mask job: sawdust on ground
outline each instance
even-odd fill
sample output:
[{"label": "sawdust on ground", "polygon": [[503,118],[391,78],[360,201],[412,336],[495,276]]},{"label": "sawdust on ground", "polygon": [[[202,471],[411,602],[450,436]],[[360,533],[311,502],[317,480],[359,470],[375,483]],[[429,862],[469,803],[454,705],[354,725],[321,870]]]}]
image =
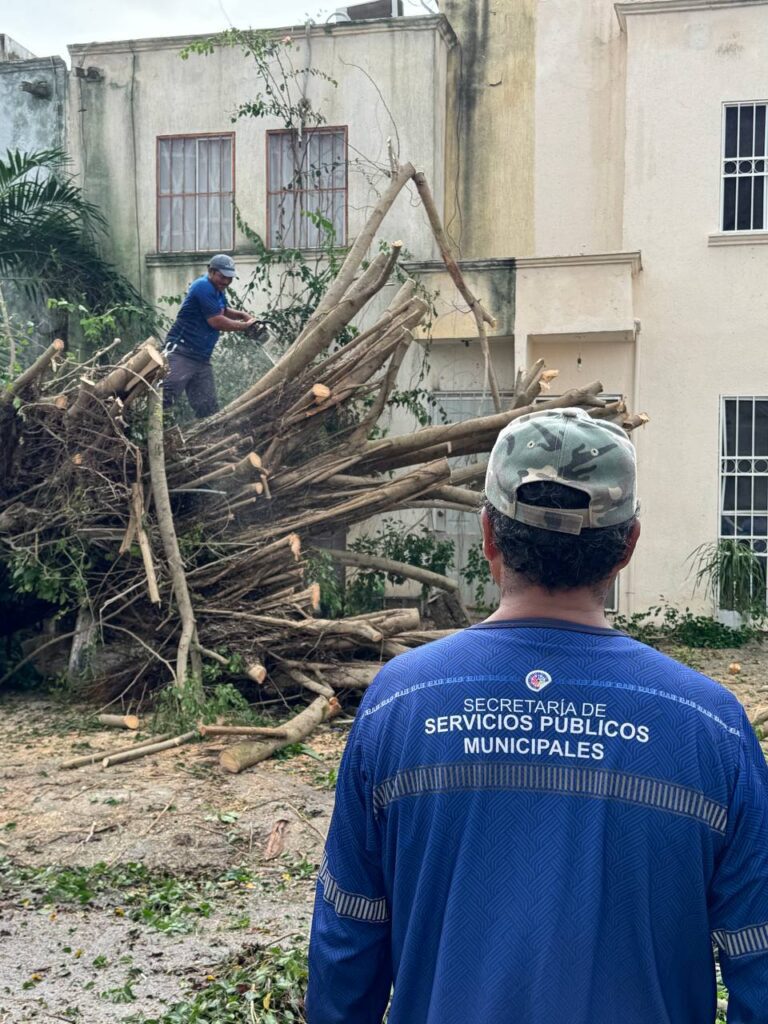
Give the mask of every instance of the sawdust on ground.
[{"label": "sawdust on ground", "polygon": [[[314,876],[332,811],[335,774],[348,732],[349,721],[323,726],[307,740],[308,751],[284,760],[271,760],[237,776],[226,773],[217,765],[221,742],[193,744],[104,770],[99,764],[70,771],[57,770],[58,763],[82,753],[125,745],[125,732],[84,730],[84,711],[36,697],[11,696],[3,702],[0,715],[0,855],[21,866],[44,867],[138,864],[162,874],[213,879],[237,867],[251,880],[236,885],[188,935],[169,934],[138,927],[109,902],[44,908],[0,890],[0,1024],[56,1019],[76,1007],[80,1015],[70,1018],[94,1023],[118,1021],[137,1013],[158,1016],[167,1004],[183,997],[185,979],[210,969],[253,943],[306,943],[313,899]],[[668,652],[727,686],[743,702],[751,719],[768,708],[768,645],[755,642],[736,650],[672,649]],[[132,1002],[126,1006],[104,1003],[104,992],[117,991],[125,979],[125,962],[133,962]]]}]

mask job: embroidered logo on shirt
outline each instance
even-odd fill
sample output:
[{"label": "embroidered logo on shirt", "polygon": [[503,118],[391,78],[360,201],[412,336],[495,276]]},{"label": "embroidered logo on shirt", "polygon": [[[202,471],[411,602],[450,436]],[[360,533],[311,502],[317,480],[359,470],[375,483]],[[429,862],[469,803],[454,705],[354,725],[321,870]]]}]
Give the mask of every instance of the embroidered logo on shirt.
[{"label": "embroidered logo on shirt", "polygon": [[533,670],[526,675],[525,682],[527,687],[534,692],[540,692],[552,682],[552,678],[550,674],[543,670]]}]

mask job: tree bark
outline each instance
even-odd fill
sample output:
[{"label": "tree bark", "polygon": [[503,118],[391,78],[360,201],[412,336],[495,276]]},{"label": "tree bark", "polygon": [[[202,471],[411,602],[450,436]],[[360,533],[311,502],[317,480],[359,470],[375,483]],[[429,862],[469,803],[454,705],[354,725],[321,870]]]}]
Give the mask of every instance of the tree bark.
[{"label": "tree bark", "polygon": [[462,296],[469,305],[476,323],[482,353],[484,358],[486,379],[491,391],[495,410],[498,414],[502,409],[497,379],[491,357],[486,328],[486,323],[495,328],[496,320],[484,308],[467,286],[459,267],[451,253],[449,244],[440,219],[439,214],[424,174],[420,172],[414,175],[414,180],[432,228],[436,240],[448,272]]},{"label": "tree bark", "polygon": [[195,738],[198,734],[196,729],[162,742],[157,742],[132,749],[123,753],[110,755],[104,758],[101,763],[104,768],[110,767],[114,765],[131,761],[172,748],[177,747]]},{"label": "tree bark", "polygon": [[5,397],[12,398],[24,391],[26,387],[38,380],[48,368],[53,359],[65,349],[65,343],[59,339],[55,339],[51,345],[42,353],[34,363],[9,385]]},{"label": "tree bark", "polygon": [[336,699],[319,695],[306,709],[284,724],[285,737],[259,742],[245,742],[233,745],[222,752],[219,759],[221,766],[230,773],[238,773],[268,758],[278,750],[290,744],[300,742],[311,734],[315,728],[338,712],[340,708]]},{"label": "tree bark", "polygon": [[435,587],[442,590],[453,592],[458,591],[459,585],[457,581],[438,573],[406,563],[361,552],[316,547],[317,552],[328,555],[332,560],[344,565],[371,569],[385,572],[414,580],[428,587]]},{"label": "tree bark", "polygon": [[139,717],[134,715],[125,715],[101,714],[96,717],[99,723],[106,726],[135,730],[139,729],[141,722]]},{"label": "tree bark", "polygon": [[193,640],[197,643],[197,628],[177,539],[165,470],[162,402],[157,392],[153,391],[149,397],[148,434],[148,450],[151,479],[158,525],[170,571],[175,595],[182,623],[182,630],[177,649],[176,684],[180,690],[188,685],[187,672],[188,664],[191,659],[194,686],[199,687],[202,679],[202,664],[199,652],[191,646]]}]

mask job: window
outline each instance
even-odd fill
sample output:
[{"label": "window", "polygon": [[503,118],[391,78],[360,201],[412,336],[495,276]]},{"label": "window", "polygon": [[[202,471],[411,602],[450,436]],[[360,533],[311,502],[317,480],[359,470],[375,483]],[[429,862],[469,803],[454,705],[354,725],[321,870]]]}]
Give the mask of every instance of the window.
[{"label": "window", "polygon": [[347,128],[322,127],[305,130],[301,135],[295,131],[270,131],[267,136],[268,192],[268,238],[270,247],[307,248],[321,248],[325,239],[325,231],[313,215],[318,215],[333,226],[335,244],[346,245],[347,223]]},{"label": "window", "polygon": [[159,137],[157,141],[157,247],[159,252],[214,252],[233,249],[234,134]]},{"label": "window", "polygon": [[726,105],[724,109],[723,144],[722,231],[766,230],[766,113],[767,103],[740,103]]},{"label": "window", "polygon": [[758,556],[765,559],[768,548],[768,397],[727,397],[722,399],[721,428],[721,472],[720,476],[721,504],[720,539],[738,539],[750,544]]}]

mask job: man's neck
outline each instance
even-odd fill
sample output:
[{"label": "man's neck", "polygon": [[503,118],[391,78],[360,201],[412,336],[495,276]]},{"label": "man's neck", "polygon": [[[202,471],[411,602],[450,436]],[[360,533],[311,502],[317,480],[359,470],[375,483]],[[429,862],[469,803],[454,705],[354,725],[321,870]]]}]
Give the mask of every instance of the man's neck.
[{"label": "man's neck", "polygon": [[528,618],[541,618],[556,619],[583,625],[605,628],[611,628],[611,624],[606,617],[602,602],[591,589],[585,588],[551,592],[539,587],[532,586],[510,591],[504,591],[498,608],[486,621],[495,621]]}]

